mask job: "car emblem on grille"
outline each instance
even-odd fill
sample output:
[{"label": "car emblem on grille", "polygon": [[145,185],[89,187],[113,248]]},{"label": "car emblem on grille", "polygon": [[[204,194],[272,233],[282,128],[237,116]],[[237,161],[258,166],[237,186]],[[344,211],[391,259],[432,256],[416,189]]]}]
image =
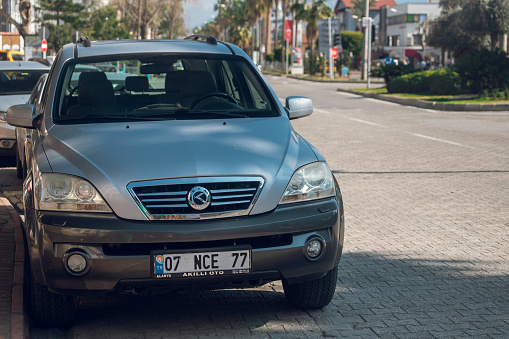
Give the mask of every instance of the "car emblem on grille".
[{"label": "car emblem on grille", "polygon": [[206,208],[210,205],[211,201],[211,195],[209,191],[205,188],[200,186],[196,186],[191,189],[188,194],[188,202],[191,207],[196,210],[202,210]]}]

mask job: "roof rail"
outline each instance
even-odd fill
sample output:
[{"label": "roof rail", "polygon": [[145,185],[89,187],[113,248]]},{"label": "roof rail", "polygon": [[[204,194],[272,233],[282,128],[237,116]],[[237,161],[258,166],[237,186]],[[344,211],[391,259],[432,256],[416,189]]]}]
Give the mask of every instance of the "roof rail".
[{"label": "roof rail", "polygon": [[196,41],[200,39],[200,38],[204,38],[206,42],[207,43],[213,45],[217,45],[217,41],[214,37],[207,35],[197,34],[193,34],[195,35],[191,35],[184,38],[184,40],[192,40]]},{"label": "roof rail", "polygon": [[76,31],[76,35],[74,37],[73,35],[74,53],[74,58],[78,58],[78,55],[77,44],[82,44],[83,47],[91,47],[92,45],[92,44],[91,40],[87,37],[81,36],[83,37],[78,38],[78,31]]}]

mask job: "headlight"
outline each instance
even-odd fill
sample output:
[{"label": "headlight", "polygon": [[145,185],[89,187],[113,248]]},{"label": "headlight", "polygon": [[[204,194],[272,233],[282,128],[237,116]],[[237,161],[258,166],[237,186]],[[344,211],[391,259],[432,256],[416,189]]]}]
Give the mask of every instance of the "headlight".
[{"label": "headlight", "polygon": [[60,210],[84,212],[111,212],[111,210],[91,183],[81,178],[70,175],[53,173],[38,173],[35,177],[36,195],[38,198],[38,208],[41,210]]},{"label": "headlight", "polygon": [[2,122],[6,123],[6,112],[4,112],[0,111],[0,122]]},{"label": "headlight", "polygon": [[335,186],[332,174],[329,168],[325,162],[316,162],[304,166],[295,171],[280,201],[280,204],[317,199],[335,195]]}]

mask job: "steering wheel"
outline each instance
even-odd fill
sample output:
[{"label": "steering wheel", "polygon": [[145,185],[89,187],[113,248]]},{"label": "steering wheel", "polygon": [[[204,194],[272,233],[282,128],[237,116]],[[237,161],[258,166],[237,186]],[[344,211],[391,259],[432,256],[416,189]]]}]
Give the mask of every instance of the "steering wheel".
[{"label": "steering wheel", "polygon": [[207,98],[212,97],[219,97],[224,98],[228,100],[237,105],[240,105],[238,101],[235,98],[228,94],[220,92],[214,92],[216,93],[211,93],[205,94],[201,96],[194,100],[190,106],[190,109],[194,108],[198,103]]}]

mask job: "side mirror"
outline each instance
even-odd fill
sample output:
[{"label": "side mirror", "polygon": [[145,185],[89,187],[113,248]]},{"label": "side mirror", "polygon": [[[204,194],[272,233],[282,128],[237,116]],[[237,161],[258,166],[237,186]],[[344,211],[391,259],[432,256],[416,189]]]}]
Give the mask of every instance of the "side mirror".
[{"label": "side mirror", "polygon": [[286,102],[285,107],[287,108],[289,117],[290,120],[305,117],[311,115],[313,111],[313,107],[312,100],[306,97],[298,96],[291,96],[286,98]]},{"label": "side mirror", "polygon": [[34,128],[33,123],[34,106],[30,104],[24,104],[12,106],[7,109],[6,119],[8,124],[13,126],[29,128]]}]

